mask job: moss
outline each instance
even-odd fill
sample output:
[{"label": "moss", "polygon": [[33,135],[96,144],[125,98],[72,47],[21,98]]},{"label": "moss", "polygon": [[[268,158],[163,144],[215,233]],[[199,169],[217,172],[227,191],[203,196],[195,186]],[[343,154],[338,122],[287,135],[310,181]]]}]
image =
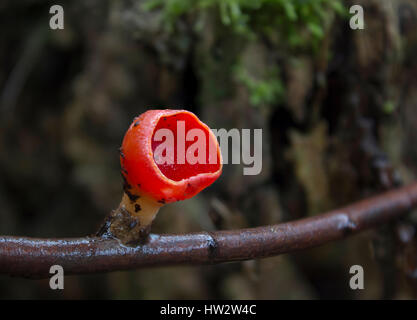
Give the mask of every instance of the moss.
[{"label": "moss", "polygon": [[[178,20],[188,17],[193,17],[188,20],[193,22],[195,33],[204,32],[205,14],[215,12],[216,18],[227,35],[228,41],[233,42],[233,38],[248,41],[266,40],[272,46],[279,49],[282,55],[290,55],[300,51],[313,53],[317,51],[335,14],[342,15],[347,15],[347,10],[342,4],[342,0],[207,0],[149,0],[144,3],[144,10],[159,10],[161,14],[161,22],[166,31],[175,32]],[[230,77],[244,85],[248,90],[251,104],[256,107],[265,105],[269,105],[279,102],[283,97],[285,89],[279,72],[274,69],[261,77],[253,77],[250,73],[238,59],[239,51],[235,57],[231,59],[229,67],[232,71]],[[225,90],[213,90],[221,93]],[[222,89],[229,87],[221,85]]]},{"label": "moss", "polygon": [[249,74],[249,72],[244,68],[242,64],[237,64],[234,69],[234,74],[237,80],[247,87],[249,94],[249,99],[251,104],[256,107],[261,107],[278,102],[282,99],[284,92],[284,88],[283,83],[279,75],[279,70],[276,68],[272,68],[260,79],[255,78]]},{"label": "moss", "polygon": [[314,42],[323,38],[326,22],[330,17],[335,12],[341,15],[347,15],[347,10],[343,5],[341,0],[227,0],[147,0],[142,7],[146,10],[151,10],[158,9],[162,10],[162,22],[167,29],[174,30],[177,19],[188,14],[200,14],[209,9],[216,8],[221,21],[224,25],[229,27],[235,32],[252,38],[262,34],[277,33],[287,40],[290,46],[304,46],[309,44],[305,42]]},{"label": "moss", "polygon": [[396,105],[395,102],[388,100],[390,101],[386,101],[383,105],[383,109],[384,113],[388,114],[392,114],[396,109]]}]

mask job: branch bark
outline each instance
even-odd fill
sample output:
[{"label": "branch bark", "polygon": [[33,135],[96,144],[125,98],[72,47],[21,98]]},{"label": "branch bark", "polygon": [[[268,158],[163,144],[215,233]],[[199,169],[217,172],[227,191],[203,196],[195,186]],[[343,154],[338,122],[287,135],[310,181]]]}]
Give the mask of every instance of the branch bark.
[{"label": "branch bark", "polygon": [[80,274],[104,272],[150,267],[174,265],[197,265],[263,258],[318,246],[379,225],[400,217],[417,206],[417,183],[379,195],[327,213],[295,221],[262,227],[238,230],[193,233],[180,235],[161,235],[151,234],[148,243],[135,247],[122,246],[117,239],[90,237],[67,239],[43,239],[0,236],[0,274],[36,278],[50,277],[49,268],[55,264],[61,265],[67,274]]}]

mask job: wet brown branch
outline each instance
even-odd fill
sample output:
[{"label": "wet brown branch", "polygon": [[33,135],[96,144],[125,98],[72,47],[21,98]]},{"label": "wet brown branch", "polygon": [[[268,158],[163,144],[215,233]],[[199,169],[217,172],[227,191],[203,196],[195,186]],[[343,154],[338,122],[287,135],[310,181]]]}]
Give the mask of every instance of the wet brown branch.
[{"label": "wet brown branch", "polygon": [[121,245],[118,240],[93,237],[66,239],[41,239],[0,236],[0,274],[39,278],[48,277],[50,266],[56,264],[63,266],[66,274],[75,274],[105,272],[157,266],[178,265],[209,264],[267,257],[313,247],[380,225],[405,214],[417,205],[417,183],[385,193],[321,215],[281,224],[241,230],[206,232],[178,235],[151,235],[148,243],[134,248]]}]

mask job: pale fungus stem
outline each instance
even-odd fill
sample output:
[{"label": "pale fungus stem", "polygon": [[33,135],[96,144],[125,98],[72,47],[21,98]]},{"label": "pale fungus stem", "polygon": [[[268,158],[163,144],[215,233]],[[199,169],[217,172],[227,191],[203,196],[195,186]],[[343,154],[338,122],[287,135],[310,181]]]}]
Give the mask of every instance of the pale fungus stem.
[{"label": "pale fungus stem", "polygon": [[160,208],[163,204],[145,195],[135,195],[133,198],[125,193],[124,193],[119,207],[125,209],[133,216],[138,218],[141,226],[146,227],[152,223],[158,212]]},{"label": "pale fungus stem", "polygon": [[142,243],[145,243],[150,232],[151,225],[159,210],[163,204],[143,194],[133,194],[129,192],[123,194],[119,207],[110,214],[106,219],[103,225],[97,235],[116,238],[126,245],[131,245],[135,246]]}]

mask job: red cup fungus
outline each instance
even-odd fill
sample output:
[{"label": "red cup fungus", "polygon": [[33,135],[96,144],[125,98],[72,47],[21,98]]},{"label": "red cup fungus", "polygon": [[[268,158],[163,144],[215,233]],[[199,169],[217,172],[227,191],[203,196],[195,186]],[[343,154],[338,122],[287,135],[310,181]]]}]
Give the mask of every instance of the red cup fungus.
[{"label": "red cup fungus", "polygon": [[[121,174],[124,180],[124,193],[119,207],[113,214],[113,219],[110,223],[110,232],[124,242],[131,242],[148,234],[152,222],[161,206],[165,204],[191,198],[210,185],[219,177],[222,171],[222,159],[219,145],[215,136],[208,126],[202,122],[191,112],[184,110],[168,110],[150,110],[136,117],[125,134],[120,151]],[[121,214],[122,218],[114,218]]]}]

